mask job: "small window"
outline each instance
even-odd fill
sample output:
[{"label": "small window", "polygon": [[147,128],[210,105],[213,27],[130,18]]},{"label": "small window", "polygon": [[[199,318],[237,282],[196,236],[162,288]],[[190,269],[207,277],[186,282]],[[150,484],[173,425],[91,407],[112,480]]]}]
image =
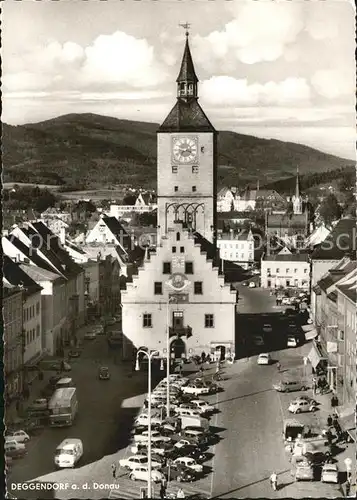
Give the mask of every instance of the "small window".
[{"label": "small window", "polygon": [[203,293],[203,283],[200,281],[196,281],[198,282],[194,282],[194,294],[202,295]]},{"label": "small window", "polygon": [[152,326],[152,314],[145,313],[143,316],[143,327],[147,328],[151,328]]},{"label": "small window", "polygon": [[174,165],[172,167],[172,173],[176,174],[178,171],[178,167]]},{"label": "small window", "polygon": [[192,192],[196,192],[197,190],[196,186],[192,186]]},{"label": "small window", "polygon": [[172,253],[176,253],[176,246],[172,246]]},{"label": "small window", "polygon": [[162,282],[154,282],[154,294],[157,295],[162,295]]},{"label": "small window", "polygon": [[281,271],[280,270],[279,268],[276,268],[276,272],[277,274]]},{"label": "small window", "polygon": [[201,146],[201,153],[204,153],[204,148],[205,147]]},{"label": "small window", "polygon": [[185,249],[184,246],[181,246],[180,249],[180,253],[184,253]]},{"label": "small window", "polygon": [[267,273],[271,273],[271,268],[267,268]]},{"label": "small window", "polygon": [[176,241],[180,241],[180,232],[177,232],[176,235]]},{"label": "small window", "polygon": [[193,262],[186,262],[185,265],[185,274],[192,274],[194,273],[193,268]]},{"label": "small window", "polygon": [[171,274],[171,262],[164,262],[163,265],[163,274]]},{"label": "small window", "polygon": [[37,302],[36,307],[36,315],[39,315],[40,309],[40,304],[41,303]]},{"label": "small window", "polygon": [[289,274],[290,273],[290,269],[288,268],[286,268],[286,274]]},{"label": "small window", "polygon": [[290,280],[286,280],[286,286],[289,287],[290,287]]},{"label": "small window", "polygon": [[308,271],[309,270],[305,268],[304,271],[304,273],[307,273]]},{"label": "small window", "polygon": [[178,190],[178,186],[174,186],[174,191],[177,192]]},{"label": "small window", "polygon": [[36,336],[39,337],[40,335],[40,327],[41,326],[37,325],[36,330]]},{"label": "small window", "polygon": [[214,315],[212,314],[205,314],[205,328],[213,328],[214,326]]},{"label": "small window", "polygon": [[192,167],[192,173],[198,173],[199,171],[199,167],[195,165],[193,166]]},{"label": "small window", "polygon": [[270,287],[271,287],[271,280],[268,280],[267,282],[267,286]]},{"label": "small window", "polygon": [[298,270],[296,267],[294,270],[294,274],[295,274],[299,271]]}]

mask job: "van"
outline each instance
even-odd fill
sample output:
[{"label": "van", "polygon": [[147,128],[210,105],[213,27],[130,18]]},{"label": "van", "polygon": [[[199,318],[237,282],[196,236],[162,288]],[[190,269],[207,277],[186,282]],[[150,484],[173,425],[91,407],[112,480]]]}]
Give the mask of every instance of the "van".
[{"label": "van", "polygon": [[306,383],[300,381],[294,380],[282,380],[277,383],[272,385],[274,386],[273,387],[276,391],[281,392],[292,392],[297,391],[304,390],[308,389]]},{"label": "van", "polygon": [[74,387],[74,384],[72,378],[68,377],[64,378],[62,378],[58,380],[55,387],[56,389],[65,388],[70,388]]},{"label": "van", "polygon": [[60,444],[56,449],[54,460],[56,466],[60,468],[73,468],[75,465],[83,455],[83,444],[81,440],[76,438],[68,438],[63,441]]}]

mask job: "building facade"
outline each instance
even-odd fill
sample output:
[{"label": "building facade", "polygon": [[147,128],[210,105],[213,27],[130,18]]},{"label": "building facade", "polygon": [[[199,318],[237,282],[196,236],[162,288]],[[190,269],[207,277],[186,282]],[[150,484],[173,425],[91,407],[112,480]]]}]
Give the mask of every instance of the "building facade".
[{"label": "building facade", "polygon": [[189,46],[187,33],[183,58],[177,82],[177,102],[158,130],[157,140],[158,154],[158,243],[155,253],[146,252],[143,263],[122,292],[122,316],[123,334],[135,348],[145,346],[149,349],[157,349],[162,357],[166,358],[168,337],[170,356],[176,359],[206,352],[218,352],[222,357],[235,352],[235,314],[236,294],[224,281],[224,277],[219,274],[219,261],[216,243],[217,233],[217,133],[198,103],[198,79],[195,72]]},{"label": "building facade", "polygon": [[281,287],[284,288],[288,288],[293,287],[308,290],[310,286],[310,266],[308,254],[302,253],[293,254],[285,248],[277,254],[271,255],[264,254],[261,261],[261,287],[264,288],[273,289]]},{"label": "building facade", "polygon": [[4,345],[4,374],[6,382],[5,395],[5,404],[8,406],[15,402],[20,400],[23,390],[23,360],[24,348],[23,325],[23,293],[22,289],[3,282],[3,294],[2,298],[3,306]]},{"label": "building facade", "polygon": [[236,263],[246,269],[254,262],[254,239],[252,231],[243,231],[237,234],[235,234],[232,229],[229,233],[218,233],[217,246],[220,253],[220,258],[223,260],[228,260]]}]

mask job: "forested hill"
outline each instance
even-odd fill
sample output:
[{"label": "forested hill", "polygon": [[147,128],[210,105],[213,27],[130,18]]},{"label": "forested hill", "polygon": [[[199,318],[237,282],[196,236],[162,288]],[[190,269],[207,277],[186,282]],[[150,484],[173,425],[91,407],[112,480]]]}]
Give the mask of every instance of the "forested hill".
[{"label": "forested hill", "polygon": [[[139,187],[156,188],[156,161],[157,147],[156,132],[159,124],[124,120],[92,114],[70,114],[41,122],[17,126],[3,125],[3,182],[29,182],[43,184],[74,185],[85,187],[102,187],[115,184],[131,184]],[[354,165],[352,161],[333,156],[303,145],[276,140],[268,140],[226,131],[221,131],[218,140],[219,185],[242,186],[251,181],[255,182],[259,177],[261,185],[265,181],[275,182],[293,176],[298,165],[301,174],[310,173],[320,173]]]}]

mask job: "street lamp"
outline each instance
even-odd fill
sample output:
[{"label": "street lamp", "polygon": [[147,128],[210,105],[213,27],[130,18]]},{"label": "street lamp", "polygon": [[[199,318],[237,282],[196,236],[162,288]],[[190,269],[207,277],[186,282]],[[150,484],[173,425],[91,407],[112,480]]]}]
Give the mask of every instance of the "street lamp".
[{"label": "street lamp", "polygon": [[148,352],[142,349],[137,350],[135,369],[136,371],[140,370],[139,358],[139,354],[145,355],[148,359],[148,498],[152,498],[152,481],[151,474],[152,470],[151,459],[151,362],[153,357],[159,355],[158,351],[154,350],[155,351]]},{"label": "street lamp", "polygon": [[[170,301],[176,301],[178,304],[178,297],[177,295],[170,297],[170,294],[168,292],[167,307],[166,330],[167,371],[167,380],[166,384],[167,392],[167,417],[170,417],[170,382],[169,384],[170,376],[170,346],[169,307]],[[189,286],[191,282],[187,280],[186,276],[180,273],[174,273],[169,281],[166,282],[166,285],[172,290],[176,292],[181,292]]]}]

